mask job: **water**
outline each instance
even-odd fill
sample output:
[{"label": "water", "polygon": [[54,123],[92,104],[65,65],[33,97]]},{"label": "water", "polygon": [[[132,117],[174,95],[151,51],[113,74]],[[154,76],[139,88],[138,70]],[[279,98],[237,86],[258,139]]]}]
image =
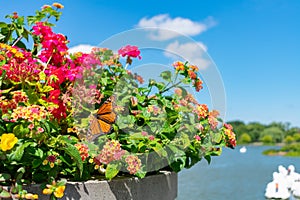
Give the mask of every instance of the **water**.
[{"label": "water", "polygon": [[264,200],[265,189],[268,182],[272,181],[272,173],[278,170],[278,165],[282,165],[287,168],[291,163],[296,167],[296,172],[300,173],[300,158],[276,156],[268,156],[262,155],[262,151],[275,147],[261,146],[247,146],[247,152],[243,154],[239,152],[240,147],[238,147],[234,150],[224,148],[221,157],[213,157],[212,161],[210,165],[204,160],[194,166],[190,169],[185,169],[179,173],[178,182],[178,200],[249,200]]}]

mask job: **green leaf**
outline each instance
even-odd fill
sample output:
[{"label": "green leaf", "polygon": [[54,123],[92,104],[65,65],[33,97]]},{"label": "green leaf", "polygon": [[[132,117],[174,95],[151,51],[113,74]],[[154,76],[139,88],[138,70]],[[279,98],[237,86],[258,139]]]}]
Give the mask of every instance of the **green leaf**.
[{"label": "green leaf", "polygon": [[17,147],[15,151],[11,154],[10,159],[12,160],[19,161],[21,160],[24,153],[25,148],[26,148],[31,145],[34,146],[35,146],[37,145],[33,142],[26,142],[24,143],[20,146]]},{"label": "green leaf", "polygon": [[67,143],[66,142],[66,147],[63,147],[62,150],[64,150],[67,154],[73,158],[79,170],[80,176],[80,177],[82,176],[83,168],[83,163],[79,152],[76,147],[71,144]]},{"label": "green leaf", "polygon": [[219,133],[214,133],[212,137],[212,142],[219,144],[222,140],[222,134],[218,132]]},{"label": "green leaf", "polygon": [[0,193],[0,198],[10,198],[11,196],[9,192],[7,190],[3,189],[2,190]]},{"label": "green leaf", "polygon": [[38,167],[42,164],[43,160],[41,159],[35,159],[34,161],[33,159],[32,166],[33,168],[37,168]]},{"label": "green leaf", "polygon": [[177,172],[178,172],[185,167],[186,163],[186,156],[185,152],[181,150],[177,147],[171,144],[170,143],[167,147],[168,151],[168,155],[167,157],[169,164],[174,171]]},{"label": "green leaf", "polygon": [[0,41],[4,39],[5,39],[6,36],[0,33]]},{"label": "green leaf", "polygon": [[171,81],[172,74],[171,71],[165,71],[161,73],[160,76],[161,77],[165,80],[169,82]]},{"label": "green leaf", "polygon": [[[41,92],[46,93],[51,91],[55,89],[54,88],[50,86],[44,86],[43,88],[39,88]],[[39,83],[38,84],[39,86]]]},{"label": "green leaf", "polygon": [[7,27],[7,24],[4,22],[0,22],[0,28]]},{"label": "green leaf", "polygon": [[167,157],[167,152],[166,151],[161,144],[157,143],[156,142],[155,146],[152,147],[152,148],[159,156],[163,157]]},{"label": "green leaf", "polygon": [[29,133],[29,129],[28,127],[24,127],[24,124],[20,124],[16,126],[13,128],[13,133],[17,136],[21,136],[21,137]]},{"label": "green leaf", "polygon": [[1,173],[0,176],[0,182],[5,182],[5,181],[10,179],[11,178],[10,174],[5,173]]},{"label": "green leaf", "polygon": [[67,179],[61,179],[61,180],[57,182],[57,186],[65,186],[67,183]]},{"label": "green leaf", "polygon": [[17,47],[26,49],[26,45],[21,41],[18,41],[16,44]]},{"label": "green leaf", "polygon": [[107,166],[105,174],[105,177],[110,180],[116,176],[119,172],[119,171],[121,168],[121,167],[120,163],[109,163]]},{"label": "green leaf", "polygon": [[135,175],[140,178],[144,178],[146,176],[147,172],[145,171],[143,171],[139,170]]},{"label": "green leaf", "polygon": [[155,82],[155,86],[160,90],[158,91],[162,91],[165,87],[165,84],[162,82],[158,82],[156,84]]},{"label": "green leaf", "polygon": [[210,155],[206,155],[204,158],[207,160],[208,164],[212,163],[211,162],[211,156]]},{"label": "green leaf", "polygon": [[24,174],[26,170],[25,169],[24,167],[20,167],[17,171],[17,173],[19,173]]},{"label": "green leaf", "polygon": [[[17,22],[19,26],[25,25],[24,24],[24,17],[22,16],[23,17],[18,17]],[[22,26],[22,28],[23,28],[23,27]]]},{"label": "green leaf", "polygon": [[43,158],[44,154],[43,155],[43,150],[39,148],[35,149],[37,148],[33,149],[35,150],[34,155],[40,158]]}]

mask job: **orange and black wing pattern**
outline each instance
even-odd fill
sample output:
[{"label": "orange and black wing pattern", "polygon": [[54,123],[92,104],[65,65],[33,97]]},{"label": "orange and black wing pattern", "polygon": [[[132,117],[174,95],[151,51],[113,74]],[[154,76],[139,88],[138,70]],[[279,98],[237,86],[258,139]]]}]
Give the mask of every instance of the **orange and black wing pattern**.
[{"label": "orange and black wing pattern", "polygon": [[113,103],[111,99],[110,98],[102,104],[95,115],[94,115],[90,125],[90,130],[92,137],[97,136],[104,134],[106,134],[110,132],[112,128],[112,124],[115,123],[116,119],[116,114],[113,110]]}]

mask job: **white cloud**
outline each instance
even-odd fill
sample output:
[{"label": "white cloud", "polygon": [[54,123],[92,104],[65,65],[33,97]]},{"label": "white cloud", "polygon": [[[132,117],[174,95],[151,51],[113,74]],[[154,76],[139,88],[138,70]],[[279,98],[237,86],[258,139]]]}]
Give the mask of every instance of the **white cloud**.
[{"label": "white cloud", "polygon": [[142,28],[157,28],[152,31],[150,35],[151,39],[161,41],[166,40],[177,37],[179,34],[183,34],[189,36],[194,36],[200,34],[216,24],[215,20],[211,17],[209,17],[203,22],[196,22],[189,19],[180,17],[172,18],[167,14],[160,14],[162,15],[157,15],[149,19],[145,17],[140,20],[137,26],[137,27]]},{"label": "white cloud", "polygon": [[71,53],[81,52],[84,53],[90,53],[93,47],[94,49],[94,46],[89,45],[85,44],[82,44],[69,48],[68,52]]},{"label": "white cloud", "polygon": [[176,60],[181,56],[184,61],[188,61],[190,63],[199,67],[199,69],[204,69],[208,67],[211,63],[209,59],[205,54],[207,50],[207,48],[203,43],[199,42],[189,42],[181,44],[177,41],[174,42],[169,44],[166,48],[165,52],[165,56]]}]

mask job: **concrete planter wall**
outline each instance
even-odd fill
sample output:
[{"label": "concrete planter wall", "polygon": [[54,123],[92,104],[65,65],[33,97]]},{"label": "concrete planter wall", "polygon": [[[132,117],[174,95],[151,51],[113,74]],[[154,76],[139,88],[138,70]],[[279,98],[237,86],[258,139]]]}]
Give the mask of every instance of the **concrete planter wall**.
[{"label": "concrete planter wall", "polygon": [[[134,178],[121,178],[110,181],[98,181],[94,180],[83,182],[72,182],[66,184],[65,196],[61,199],[68,200],[80,200],[78,199],[87,200],[173,200],[177,198],[178,180],[177,173],[171,172],[161,172],[160,174],[148,176],[142,179]],[[41,190],[38,185],[32,185],[31,187],[25,188],[30,192],[36,193]],[[48,200],[49,196],[39,193],[39,200]]]}]

